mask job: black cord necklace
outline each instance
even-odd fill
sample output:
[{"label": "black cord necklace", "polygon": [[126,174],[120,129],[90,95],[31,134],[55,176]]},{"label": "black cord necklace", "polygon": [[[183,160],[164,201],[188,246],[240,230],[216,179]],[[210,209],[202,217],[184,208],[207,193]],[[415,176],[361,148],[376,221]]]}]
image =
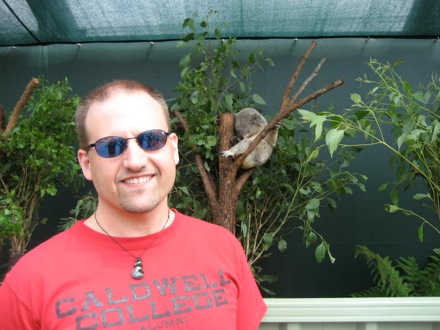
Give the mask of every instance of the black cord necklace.
[{"label": "black cord necklace", "polygon": [[[158,239],[159,235],[153,240],[151,242],[138,257],[134,255],[119,242],[113,237],[102,227],[98,221],[97,216],[95,211],[94,217],[97,224],[104,233],[114,242],[130,255],[135,259],[135,261],[133,269],[131,272],[131,276],[135,279],[141,279],[144,275],[142,260],[141,256],[151,247],[154,242]],[[167,219],[163,227],[162,228],[159,232],[160,234],[166,226],[170,218],[170,210],[169,208]]]}]

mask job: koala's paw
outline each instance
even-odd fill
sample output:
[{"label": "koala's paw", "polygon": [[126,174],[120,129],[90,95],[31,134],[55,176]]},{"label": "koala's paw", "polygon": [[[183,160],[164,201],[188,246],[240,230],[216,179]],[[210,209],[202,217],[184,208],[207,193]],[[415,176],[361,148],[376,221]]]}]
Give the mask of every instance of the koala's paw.
[{"label": "koala's paw", "polygon": [[229,150],[225,151],[224,151],[220,154],[224,157],[228,157],[233,156],[233,153]]}]

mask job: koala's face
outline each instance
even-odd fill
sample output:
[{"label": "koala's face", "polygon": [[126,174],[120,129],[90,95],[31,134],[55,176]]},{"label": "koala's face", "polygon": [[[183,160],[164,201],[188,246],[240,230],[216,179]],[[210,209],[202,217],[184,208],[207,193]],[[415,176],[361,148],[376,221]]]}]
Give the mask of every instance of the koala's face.
[{"label": "koala's face", "polygon": [[250,136],[252,136],[252,134],[254,130],[251,123],[250,118],[247,120],[240,118],[238,121],[236,117],[235,125],[235,129],[237,137],[241,140]]},{"label": "koala's face", "polygon": [[258,134],[263,130],[267,123],[264,117],[257,111],[253,109],[244,109],[235,115],[235,123],[234,125],[237,137],[241,140],[247,138],[254,136]]}]

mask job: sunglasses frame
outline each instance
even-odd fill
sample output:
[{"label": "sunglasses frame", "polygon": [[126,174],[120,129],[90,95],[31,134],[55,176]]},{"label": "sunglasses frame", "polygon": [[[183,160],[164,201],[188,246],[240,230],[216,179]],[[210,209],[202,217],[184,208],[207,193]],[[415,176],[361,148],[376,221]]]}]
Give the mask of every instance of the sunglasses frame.
[{"label": "sunglasses frame", "polygon": [[[124,153],[128,146],[127,141],[134,139],[137,143],[140,148],[145,151],[154,151],[162,149],[165,145],[167,141],[168,137],[172,133],[164,130],[158,129],[151,129],[143,132],[134,137],[125,138],[118,136],[109,136],[98,139],[95,143],[89,144],[84,150],[88,152],[91,148],[95,148],[98,155],[103,158],[116,158]],[[99,143],[112,140],[116,145],[117,143],[121,152],[114,156],[109,153],[109,156],[102,155],[99,151]],[[145,149],[141,143],[152,137],[154,135],[163,136],[163,145],[157,148],[156,147],[150,148]],[[106,147],[108,150],[108,143]],[[147,136],[147,138],[144,137]]]}]

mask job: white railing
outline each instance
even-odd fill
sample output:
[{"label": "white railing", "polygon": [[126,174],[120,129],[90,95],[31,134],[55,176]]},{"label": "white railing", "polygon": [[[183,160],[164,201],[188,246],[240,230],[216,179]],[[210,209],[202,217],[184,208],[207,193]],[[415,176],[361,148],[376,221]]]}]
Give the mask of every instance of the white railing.
[{"label": "white railing", "polygon": [[268,309],[259,330],[386,330],[440,330],[440,297],[412,297],[408,298],[326,298],[286,299],[265,299]]}]

